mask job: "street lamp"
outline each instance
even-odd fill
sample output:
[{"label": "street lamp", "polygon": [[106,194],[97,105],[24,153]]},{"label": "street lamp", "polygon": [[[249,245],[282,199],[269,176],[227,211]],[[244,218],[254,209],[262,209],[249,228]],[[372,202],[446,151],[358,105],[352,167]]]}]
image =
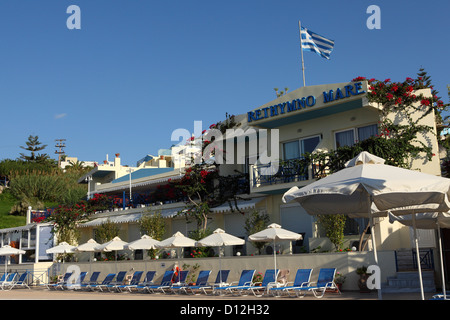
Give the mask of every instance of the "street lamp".
[{"label": "street lamp", "polygon": [[86,182],[87,180],[88,186],[87,198],[89,201],[90,197],[90,183],[93,179],[92,180],[92,176],[87,176],[85,179]]}]

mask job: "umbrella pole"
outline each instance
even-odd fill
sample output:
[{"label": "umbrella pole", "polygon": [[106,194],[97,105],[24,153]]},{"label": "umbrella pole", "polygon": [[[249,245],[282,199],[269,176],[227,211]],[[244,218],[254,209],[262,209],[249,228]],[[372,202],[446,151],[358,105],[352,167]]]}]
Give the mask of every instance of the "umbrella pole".
[{"label": "umbrella pole", "polygon": [[438,238],[439,246],[440,258],[441,270],[442,284],[442,288],[443,292],[444,300],[446,300],[446,293],[445,278],[445,274],[444,276],[445,270],[444,272],[443,258],[442,245],[441,241],[440,226],[438,220],[437,222]]},{"label": "umbrella pole", "polygon": [[[369,219],[371,234],[371,238],[373,250],[375,264],[378,265],[378,256],[377,252],[375,236],[374,229],[373,216],[371,210],[373,199],[371,195],[369,195],[368,208]],[[381,288],[377,289],[378,297],[379,300],[382,300],[382,295]]]},{"label": "umbrella pole", "polygon": [[274,270],[276,273],[276,265],[277,267],[276,260],[276,241],[274,238]]},{"label": "umbrella pole", "polygon": [[221,270],[222,272],[221,257],[221,247],[218,247],[219,251],[219,274],[220,282],[220,286],[222,286],[222,274]]},{"label": "umbrella pole", "polygon": [[421,293],[421,297],[423,301],[424,299],[424,293],[423,284],[421,267],[420,258],[420,254],[418,244],[417,234],[416,221],[415,213],[413,213],[412,216],[412,220],[414,231],[414,239],[416,251],[416,257],[418,266],[419,278]]}]

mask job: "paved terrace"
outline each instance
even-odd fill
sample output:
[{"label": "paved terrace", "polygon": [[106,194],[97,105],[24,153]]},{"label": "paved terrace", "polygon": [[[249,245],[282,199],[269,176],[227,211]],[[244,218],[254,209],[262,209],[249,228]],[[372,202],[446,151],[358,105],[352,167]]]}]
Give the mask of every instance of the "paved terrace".
[{"label": "paved terrace", "polygon": [[[158,294],[127,292],[107,292],[71,290],[51,290],[41,287],[33,287],[29,289],[20,288],[11,290],[0,290],[0,300],[136,300],[146,300],[150,301],[173,300],[206,301],[204,300],[224,301],[228,301],[232,300],[237,301],[257,301],[261,302],[274,301],[300,301],[304,300],[325,301],[355,300],[377,301],[378,297],[376,292],[366,293],[361,293],[357,291],[343,291],[342,294],[332,293],[326,293],[324,297],[320,299],[314,297],[313,293],[308,293],[304,298],[278,297],[265,296],[261,297],[256,297],[251,294],[246,296],[240,296],[224,295],[220,296],[204,295],[168,294],[156,293]],[[382,296],[383,300],[421,300],[420,293],[387,293]],[[431,298],[433,294],[429,293],[425,293],[425,299],[427,300]]]}]

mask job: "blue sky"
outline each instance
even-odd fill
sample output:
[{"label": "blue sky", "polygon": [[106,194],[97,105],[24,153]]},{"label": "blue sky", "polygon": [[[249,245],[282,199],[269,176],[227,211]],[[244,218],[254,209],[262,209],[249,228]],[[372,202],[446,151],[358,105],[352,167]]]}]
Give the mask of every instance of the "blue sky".
[{"label": "blue sky", "polygon": [[[66,153],[81,160],[102,162],[108,153],[110,159],[120,152],[123,164],[133,165],[146,154],[157,154],[158,149],[171,147],[171,132],[179,127],[193,131],[194,120],[201,120],[205,129],[225,117],[225,113],[242,114],[276,98],[273,88],[288,87],[291,91],[302,86],[301,61],[298,21],[311,30],[336,41],[329,61],[311,52],[304,52],[307,85],[346,82],[358,76],[402,81],[407,77],[415,77],[421,66],[427,70],[444,101],[448,102],[446,87],[449,83],[449,22],[450,2],[441,0],[417,1],[344,0],[340,1],[267,0],[189,1],[117,0],[113,1],[93,0],[0,0],[0,102],[1,110],[0,159],[18,157],[29,135],[37,135],[48,147],[43,151],[55,158],[55,139],[66,138]],[[70,30],[66,27],[67,7],[73,4],[81,8],[81,30]],[[366,26],[368,5],[379,5],[381,12],[381,30],[369,30]]]}]

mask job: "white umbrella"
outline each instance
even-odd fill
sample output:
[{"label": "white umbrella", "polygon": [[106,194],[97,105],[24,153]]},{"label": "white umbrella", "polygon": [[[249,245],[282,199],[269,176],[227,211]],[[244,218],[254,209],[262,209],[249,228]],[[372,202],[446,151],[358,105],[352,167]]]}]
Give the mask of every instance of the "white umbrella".
[{"label": "white umbrella", "polygon": [[57,245],[53,247],[46,250],[46,253],[49,254],[63,254],[63,264],[64,262],[65,254],[70,253],[74,253],[76,247],[67,243],[68,242],[62,242]]},{"label": "white umbrella", "polygon": [[[60,242],[59,244],[53,247],[46,250],[46,253],[49,254],[63,254],[62,268],[64,269],[65,257],[66,254],[75,252],[75,246],[73,246],[69,244],[66,242]],[[59,267],[60,265],[61,264],[56,265]]]},{"label": "white umbrella", "polygon": [[[143,235],[140,239],[134,241],[127,244],[125,247],[131,250],[145,250],[156,249],[156,245],[160,242],[159,241],[154,239],[147,235]],[[147,263],[145,260],[145,268],[147,272]]]},{"label": "white umbrella", "polygon": [[115,251],[115,261],[116,273],[117,271],[117,251],[122,250],[123,250],[128,243],[124,241],[123,241],[118,237],[114,237],[113,239],[94,248],[97,249],[95,250],[108,252],[113,251]]},{"label": "white umbrella", "polygon": [[5,274],[7,271],[7,261],[6,256],[10,257],[11,255],[24,254],[26,253],[26,251],[12,247],[9,245],[4,245],[4,246],[0,248],[0,256],[5,256]]},{"label": "white umbrella", "polygon": [[[243,245],[245,242],[245,240],[226,233],[223,229],[218,228],[210,235],[198,241],[196,246],[222,247],[226,246],[239,245]],[[221,253],[219,248],[219,273],[220,277],[222,276],[221,271],[222,270],[221,263]],[[220,279],[220,283],[222,283],[222,279]]]},{"label": "white umbrella", "polygon": [[[355,217],[363,217],[370,218],[372,235],[374,234],[372,219],[375,214],[386,215],[389,209],[397,215],[420,213],[429,211],[446,212],[450,210],[449,194],[450,190],[450,179],[396,167],[384,164],[384,160],[367,152],[363,152],[347,163],[348,167],[301,188],[293,187],[283,195],[283,202],[295,200],[304,208],[306,212],[313,215],[324,214],[344,214]],[[378,258],[376,250],[375,237],[372,237],[375,261],[378,265]]]},{"label": "white umbrella", "polygon": [[57,245],[53,247],[46,250],[46,253],[49,254],[62,254],[71,253],[75,252],[75,246],[71,245],[66,242],[62,242]]},{"label": "white umbrella", "polygon": [[148,250],[157,248],[156,245],[160,242],[156,240],[147,235],[143,235],[140,239],[136,240],[125,245],[125,248],[127,248],[131,250]]},{"label": "white umbrella", "polygon": [[99,247],[99,243],[98,243],[93,239],[89,239],[87,242],[76,247],[75,250],[77,252],[90,252],[90,273],[92,270],[92,253],[95,252],[100,251],[95,248]]},{"label": "white umbrella", "polygon": [[[437,229],[438,233],[438,239],[440,256],[441,272],[444,299],[446,299],[445,274],[443,262],[442,242],[441,239],[440,228],[450,228],[450,213],[441,213],[435,212],[433,213],[427,213],[417,214],[415,218],[415,228],[420,229]],[[389,219],[390,223],[398,222],[403,224],[407,226],[414,227],[412,216],[396,216],[389,212]],[[416,232],[414,234],[416,242],[417,237]],[[418,250],[416,247],[416,253],[418,256]],[[423,291],[423,284],[420,289]]]},{"label": "white umbrella", "polygon": [[179,255],[178,250],[179,248],[188,247],[195,247],[196,245],[196,241],[185,236],[180,232],[176,232],[173,236],[162,241],[158,244],[156,244],[157,249],[158,248],[177,248],[177,252],[178,260],[179,263],[180,253]]},{"label": "white umbrella", "polygon": [[274,247],[273,251],[274,253],[274,257],[275,273],[277,269],[276,256],[276,240],[282,241],[287,240],[302,240],[302,235],[282,228],[281,226],[275,223],[271,223],[266,229],[256,233],[249,236],[249,240],[257,242],[268,242],[273,241]]}]

